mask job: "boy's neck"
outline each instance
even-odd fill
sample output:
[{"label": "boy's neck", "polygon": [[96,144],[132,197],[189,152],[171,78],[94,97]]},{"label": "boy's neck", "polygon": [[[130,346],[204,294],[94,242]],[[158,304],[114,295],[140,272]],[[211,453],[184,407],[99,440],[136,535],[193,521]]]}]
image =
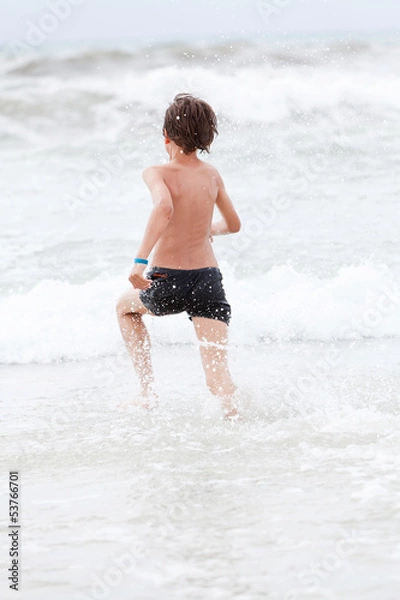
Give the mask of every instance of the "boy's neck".
[{"label": "boy's neck", "polygon": [[170,162],[174,162],[176,163],[189,165],[199,161],[200,160],[197,155],[197,150],[189,154],[185,154],[181,148],[175,144],[171,144],[170,150],[169,152]]}]

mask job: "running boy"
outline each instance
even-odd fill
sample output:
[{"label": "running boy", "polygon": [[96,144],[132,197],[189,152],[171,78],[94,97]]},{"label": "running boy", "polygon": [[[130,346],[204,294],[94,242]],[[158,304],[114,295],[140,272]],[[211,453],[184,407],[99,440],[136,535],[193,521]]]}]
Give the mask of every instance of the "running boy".
[{"label": "running boy", "polygon": [[[217,131],[216,116],[209,104],[188,94],[178,94],[166,112],[163,127],[165,147],[170,159],[168,164],[146,168],[142,176],[150,191],[154,205],[129,278],[134,289],[122,296],[117,305],[117,314],[122,335],[135,367],[146,404],[154,394],[154,380],[151,360],[149,335],[142,319],[143,314],[160,316],[174,314],[186,311],[193,323],[200,343],[201,358],[209,391],[220,398],[226,418],[234,418],[237,413],[234,401],[235,386],[232,381],[227,362],[227,337],[231,311],[225,296],[221,275],[211,244],[212,236],[239,232],[240,220],[226,191],[220,175],[214,167],[198,158],[197,150],[208,152]],[[214,206],[218,207],[222,219],[212,224]],[[145,278],[144,273],[152,250],[152,265]]]}]

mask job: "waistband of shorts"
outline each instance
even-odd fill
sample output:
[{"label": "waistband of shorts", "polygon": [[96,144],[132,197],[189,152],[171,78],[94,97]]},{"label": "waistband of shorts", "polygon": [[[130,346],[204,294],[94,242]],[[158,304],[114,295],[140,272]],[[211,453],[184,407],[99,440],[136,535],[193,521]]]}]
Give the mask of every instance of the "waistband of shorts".
[{"label": "waistband of shorts", "polygon": [[217,267],[205,267],[197,269],[172,269],[164,267],[160,267],[156,265],[151,265],[149,269],[151,271],[155,270],[158,272],[164,273],[172,275],[185,274],[194,274],[204,272],[220,272],[220,269]]}]

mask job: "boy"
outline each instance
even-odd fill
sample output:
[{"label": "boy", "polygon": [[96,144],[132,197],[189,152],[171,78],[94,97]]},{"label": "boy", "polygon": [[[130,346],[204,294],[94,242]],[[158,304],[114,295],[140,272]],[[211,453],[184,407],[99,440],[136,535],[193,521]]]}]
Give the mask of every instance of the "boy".
[{"label": "boy", "polygon": [[[193,323],[200,343],[201,357],[207,384],[212,394],[220,398],[226,419],[237,417],[234,399],[236,388],[232,381],[227,362],[227,333],[231,313],[222,284],[222,278],[211,244],[212,236],[238,232],[240,228],[240,220],[226,191],[220,175],[214,167],[198,159],[197,150],[208,152],[217,131],[216,115],[207,103],[188,94],[178,94],[166,112],[163,127],[165,147],[170,159],[168,164],[147,168],[143,173],[143,178],[151,193],[154,205],[129,278],[134,289],[122,296],[117,305],[117,313],[121,332],[139,378],[142,393],[147,407],[154,392],[154,380],[151,361],[149,336],[142,319],[143,314],[162,316],[186,311]],[[219,222],[211,223],[215,204],[223,217]],[[153,249],[152,268],[144,275],[150,253]]]}]

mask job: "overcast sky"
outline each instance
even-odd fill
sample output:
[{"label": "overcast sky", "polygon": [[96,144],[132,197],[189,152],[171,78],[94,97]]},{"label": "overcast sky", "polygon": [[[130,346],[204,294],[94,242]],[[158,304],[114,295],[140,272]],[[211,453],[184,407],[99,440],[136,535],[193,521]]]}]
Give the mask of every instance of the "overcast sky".
[{"label": "overcast sky", "polygon": [[136,40],[224,38],[251,35],[276,35],[300,33],[311,33],[389,31],[400,32],[400,0],[13,0],[0,0],[0,41],[5,42],[12,40],[25,40],[36,26],[45,34],[47,43],[89,40]]}]

